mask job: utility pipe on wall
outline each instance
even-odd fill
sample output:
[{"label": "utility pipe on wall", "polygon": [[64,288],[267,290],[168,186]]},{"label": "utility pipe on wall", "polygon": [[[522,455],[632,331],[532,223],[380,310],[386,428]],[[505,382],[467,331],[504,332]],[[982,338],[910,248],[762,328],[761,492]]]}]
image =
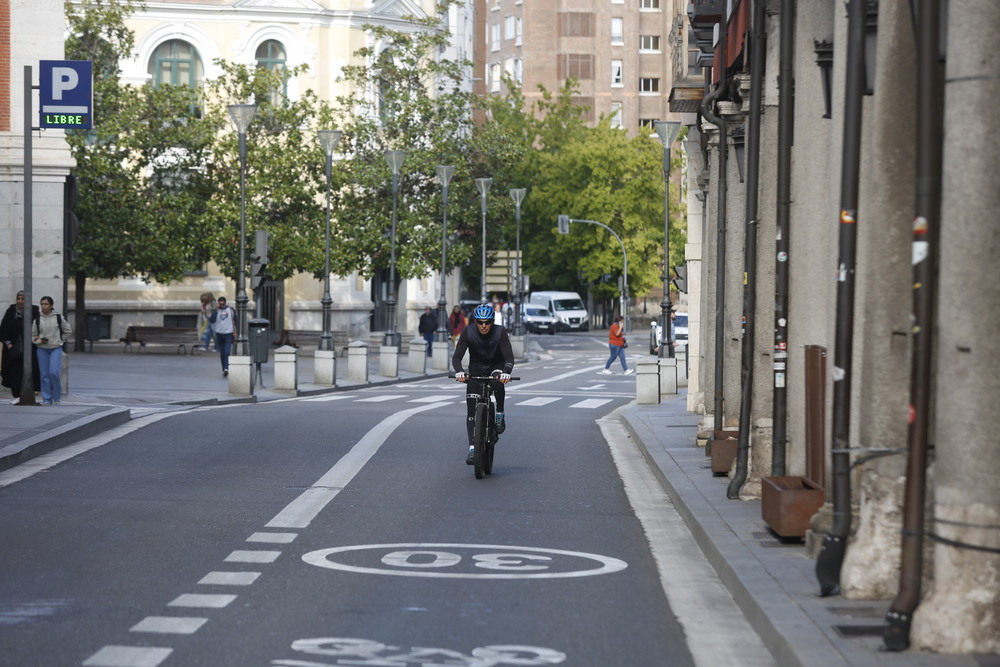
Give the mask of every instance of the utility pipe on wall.
[{"label": "utility pipe on wall", "polygon": [[832,488],[833,526],[824,537],[815,567],[822,597],[837,591],[851,525],[850,436],[850,404],[852,379],[856,257],[862,117],[862,98],[865,88],[865,38],[866,0],[848,0],[848,27],[841,179],[841,200],[839,226],[839,254],[837,265],[835,352],[833,374],[832,458],[833,476]]},{"label": "utility pipe on wall", "polygon": [[759,196],[760,128],[762,111],[765,63],[766,35],[765,27],[766,13],[765,0],[753,0],[753,11],[750,43],[751,53],[750,71],[751,75],[750,108],[746,138],[746,192],[745,269],[743,291],[743,310],[744,326],[741,351],[742,385],[739,429],[735,472],[727,490],[727,498],[739,499],[741,489],[747,478],[750,442],[754,369],[756,300],[758,206]]}]

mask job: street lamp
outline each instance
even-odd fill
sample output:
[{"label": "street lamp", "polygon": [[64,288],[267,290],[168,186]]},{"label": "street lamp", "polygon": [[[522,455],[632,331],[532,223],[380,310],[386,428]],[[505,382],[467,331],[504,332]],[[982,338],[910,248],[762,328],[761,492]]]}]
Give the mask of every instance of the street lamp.
[{"label": "street lamp", "polygon": [[654,125],[655,130],[663,144],[663,169],[665,190],[664,209],[664,253],[663,276],[663,299],[661,303],[661,342],[658,356],[662,358],[674,357],[672,321],[673,309],[669,291],[670,283],[669,236],[670,225],[669,216],[669,183],[670,161],[670,148],[680,129],[680,123],[675,121],[657,121]]},{"label": "street lamp", "polygon": [[486,260],[486,223],[487,201],[487,194],[492,184],[492,178],[476,178],[475,183],[477,189],[481,195],[482,227],[482,265],[480,303],[484,303],[487,301]]},{"label": "street lamp", "polygon": [[332,299],[330,291],[330,250],[331,228],[331,200],[332,160],[334,151],[342,136],[342,132],[337,130],[318,130],[318,138],[325,154],[326,196],[325,262],[324,283],[324,292],[321,300],[323,313],[323,331],[321,335],[319,349],[325,351],[333,351],[331,327],[331,315]]},{"label": "street lamp", "polygon": [[227,107],[229,113],[238,133],[240,169],[240,257],[238,271],[238,283],[236,296],[238,328],[236,342],[236,356],[249,356],[247,333],[248,329],[247,312],[248,298],[245,285],[246,275],[246,217],[245,194],[246,150],[246,136],[247,128],[257,112],[257,104],[234,104]]},{"label": "street lamp", "polygon": [[620,295],[620,310],[625,323],[625,330],[630,332],[630,320],[628,312],[629,297],[628,282],[628,267],[627,252],[623,241],[619,235],[609,226],[601,222],[585,219],[579,219],[571,218],[567,215],[557,215],[558,230],[560,234],[568,234],[570,223],[584,223],[597,225],[605,229],[615,237],[621,247],[623,254],[623,276],[622,289]]},{"label": "street lamp", "polygon": [[446,325],[447,316],[445,291],[446,287],[447,236],[448,185],[454,174],[454,166],[438,165],[436,169],[438,179],[442,186],[443,217],[442,228],[442,255],[440,280],[441,280],[439,300],[439,320],[437,332],[437,342],[447,342],[449,338],[448,329]]},{"label": "street lamp", "polygon": [[389,312],[388,328],[385,334],[383,345],[388,346],[399,346],[398,336],[396,332],[396,309],[395,260],[397,217],[397,204],[399,184],[399,173],[406,156],[406,151],[388,150],[385,154],[385,158],[392,171],[392,194],[393,198],[392,213],[391,240],[390,274],[389,279],[389,296],[386,302]]},{"label": "street lamp", "polygon": [[526,194],[526,188],[515,188],[510,190],[510,195],[515,204],[516,210],[516,270],[514,275],[515,291],[515,316],[514,331],[515,335],[519,335],[523,334],[522,328],[520,307],[522,294],[520,236],[521,210],[521,204]]}]

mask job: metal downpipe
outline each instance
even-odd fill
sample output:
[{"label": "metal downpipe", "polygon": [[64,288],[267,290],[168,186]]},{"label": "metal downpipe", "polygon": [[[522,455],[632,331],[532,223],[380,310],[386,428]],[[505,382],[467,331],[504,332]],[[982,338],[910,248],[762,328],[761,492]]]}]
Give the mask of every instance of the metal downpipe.
[{"label": "metal downpipe", "polygon": [[837,266],[835,353],[833,375],[832,458],[833,526],[824,537],[815,567],[821,596],[831,595],[839,588],[839,579],[851,526],[850,436],[850,410],[855,292],[855,283],[862,117],[862,96],[864,92],[864,68],[866,0],[850,0],[848,7],[848,28],[841,177],[841,200],[839,226],[839,254]]},{"label": "metal downpipe", "polygon": [[778,93],[777,181],[775,266],[775,299],[774,322],[772,430],[772,460],[771,475],[777,477],[787,476],[787,387],[788,353],[787,349],[789,305],[791,170],[791,151],[793,143],[794,93],[793,73],[794,61],[794,28],[796,0],[781,0],[781,12]]},{"label": "metal downpipe", "polygon": [[713,67],[718,67],[720,72],[718,88],[703,99],[701,110],[704,117],[719,128],[719,139],[717,211],[716,284],[715,342],[713,421],[715,432],[723,429],[724,394],[723,379],[725,344],[725,285],[726,251],[725,247],[728,187],[727,177],[728,137],[728,129],[725,120],[713,113],[713,105],[728,92],[728,69],[726,65],[726,42],[727,18],[725,10],[720,24],[720,62],[713,63]]},{"label": "metal downpipe", "polygon": [[886,615],[883,628],[883,639],[888,650],[898,651],[907,649],[913,614],[920,601],[923,563],[923,535],[931,403],[932,397],[933,335],[936,282],[939,246],[943,136],[943,79],[944,65],[940,57],[940,0],[920,0],[915,24],[917,29],[917,160],[915,214],[913,229],[913,342],[910,379],[911,417],[908,429],[908,455],[904,496],[899,590]]},{"label": "metal downpipe", "polygon": [[750,42],[751,54],[750,70],[751,76],[750,107],[746,137],[746,225],[744,245],[745,269],[743,291],[743,309],[744,327],[741,346],[742,386],[736,464],[735,472],[727,488],[727,498],[739,499],[742,487],[747,479],[752,415],[754,368],[756,301],[758,207],[759,197],[760,130],[762,110],[765,65],[766,33],[765,29],[766,13],[765,0],[753,0],[753,11]]}]

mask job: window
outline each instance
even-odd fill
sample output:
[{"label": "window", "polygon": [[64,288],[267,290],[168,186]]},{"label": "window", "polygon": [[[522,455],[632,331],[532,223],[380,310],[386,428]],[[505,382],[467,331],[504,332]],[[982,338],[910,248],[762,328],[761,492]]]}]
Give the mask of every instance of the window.
[{"label": "window", "polygon": [[593,14],[581,12],[559,12],[560,34],[567,37],[580,36],[588,37],[593,36]]},{"label": "window", "polygon": [[613,44],[623,44],[623,19],[619,17],[615,17],[611,19],[611,38]]},{"label": "window", "polygon": [[180,40],[170,40],[160,45],[155,49],[147,70],[151,76],[155,88],[164,85],[184,85],[196,88],[201,82],[203,75],[203,68],[196,49],[190,43]]},{"label": "window", "polygon": [[500,29],[501,27],[499,23],[494,23],[496,24],[491,24],[491,51],[498,51],[500,48]]},{"label": "window", "polygon": [[492,63],[490,66],[490,88],[491,92],[500,92],[501,74],[501,67],[500,63]]},{"label": "window", "polygon": [[640,82],[639,87],[640,93],[659,93],[659,85],[660,81],[659,78],[640,78]]},{"label": "window", "polygon": [[660,51],[660,35],[640,35],[640,51]]},{"label": "window", "polygon": [[517,84],[520,85],[523,83],[523,60],[520,58],[515,58],[514,61],[514,79]]},{"label": "window", "polygon": [[523,21],[522,17],[517,17],[515,23],[515,45],[519,46],[522,44],[523,32]]},{"label": "window", "polygon": [[622,129],[622,116],[623,112],[622,107],[622,102],[617,102],[613,101],[611,104],[610,127],[614,129]]},{"label": "window", "polygon": [[[274,71],[280,75],[284,75],[286,71],[286,53],[282,44],[275,40],[267,40],[258,46],[255,55],[258,68]],[[271,97],[271,102],[276,104],[282,99],[287,96],[287,77],[283,77],[282,89],[273,91]]]},{"label": "window", "polygon": [[639,118],[639,128],[647,129],[651,131],[655,131],[655,125],[656,119],[646,118]]},{"label": "window", "polygon": [[640,9],[653,9],[658,10],[660,7],[660,0],[640,0]]},{"label": "window", "polygon": [[510,40],[515,38],[515,34],[516,28],[515,29],[516,22],[514,16],[506,16],[504,23],[504,40]]},{"label": "window", "polygon": [[593,62],[594,56],[590,54],[560,54],[558,61],[557,72],[558,79],[565,79],[572,78],[580,80],[593,80]]},{"label": "window", "polygon": [[611,60],[611,86],[616,87],[623,87],[623,60]]}]

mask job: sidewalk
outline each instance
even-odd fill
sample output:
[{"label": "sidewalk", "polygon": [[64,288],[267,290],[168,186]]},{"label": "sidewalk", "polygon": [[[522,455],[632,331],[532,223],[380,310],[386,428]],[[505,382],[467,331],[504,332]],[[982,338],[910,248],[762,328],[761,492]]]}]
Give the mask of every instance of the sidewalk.
[{"label": "sidewalk", "polygon": [[[684,394],[655,405],[627,405],[619,417],[728,590],[781,666],[822,667],[1000,667],[1000,655],[970,657],[914,652],[893,653],[882,650],[881,623],[890,601],[854,601],[835,596],[820,598],[814,574],[815,562],[806,557],[803,545],[779,541],[763,523],[759,501],[732,501],[725,496],[729,478],[712,476],[710,463],[696,443],[699,416],[687,412]],[[70,354],[69,389],[60,406],[28,408],[10,405],[8,393],[0,394],[0,470],[123,424],[136,417],[196,405],[275,400],[291,394],[273,391],[273,362],[263,365],[263,384],[252,398],[230,396],[217,354],[179,355],[167,352],[122,353],[118,347]],[[419,375],[401,370],[397,379],[378,376],[378,354],[369,355],[369,384],[348,383],[346,358],[337,358],[337,388],[312,385],[312,356],[299,356],[299,394],[325,393],[444,376],[444,370]],[[405,368],[406,358],[401,356],[400,369]],[[529,357],[542,350],[533,348]]]},{"label": "sidewalk", "polygon": [[839,596],[821,597],[814,573],[815,561],[808,558],[801,543],[778,540],[762,520],[760,501],[738,501],[726,499],[729,478],[712,476],[710,460],[696,443],[698,415],[686,412],[686,398],[683,394],[656,405],[630,405],[621,412],[620,419],[686,523],[703,552],[743,612],[781,666],[824,667],[854,666],[947,667],[1000,666],[1000,655],[971,657],[911,651],[892,653],[882,648],[882,620],[891,600],[848,600]]}]

